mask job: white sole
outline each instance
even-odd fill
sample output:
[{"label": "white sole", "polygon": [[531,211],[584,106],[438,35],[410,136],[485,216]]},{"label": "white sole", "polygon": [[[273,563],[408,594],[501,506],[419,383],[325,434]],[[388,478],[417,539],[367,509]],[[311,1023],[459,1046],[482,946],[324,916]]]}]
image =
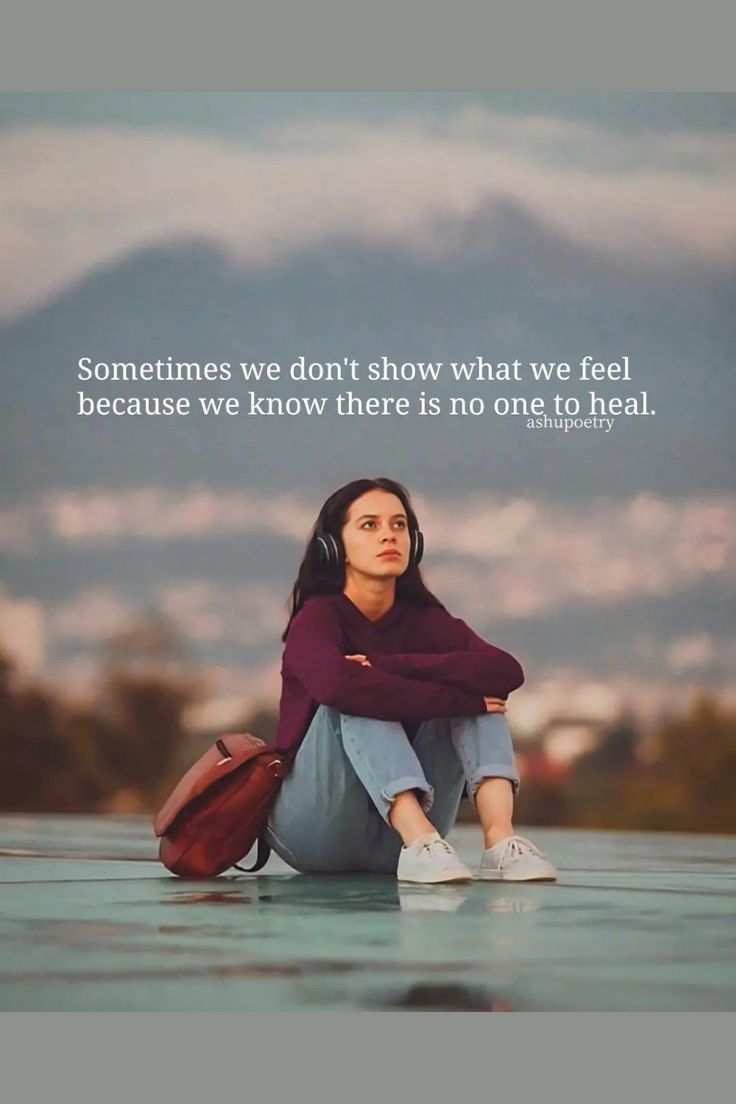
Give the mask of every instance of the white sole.
[{"label": "white sole", "polygon": [[491,871],[481,871],[478,876],[479,880],[498,881],[513,881],[517,882],[526,881],[555,882],[557,879],[557,875],[521,875],[517,874]]},{"label": "white sole", "polygon": [[409,877],[397,875],[398,882],[405,884],[442,884],[462,882],[469,882],[473,880],[472,874],[458,874],[446,876],[439,875],[435,877]]}]

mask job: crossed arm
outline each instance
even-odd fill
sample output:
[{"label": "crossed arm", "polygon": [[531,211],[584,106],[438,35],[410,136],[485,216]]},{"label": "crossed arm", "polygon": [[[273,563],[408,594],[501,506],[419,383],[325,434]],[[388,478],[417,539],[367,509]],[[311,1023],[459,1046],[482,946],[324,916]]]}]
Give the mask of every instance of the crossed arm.
[{"label": "crossed arm", "polygon": [[501,704],[507,695],[524,681],[523,671],[514,657],[477,637],[464,622],[447,616],[447,642],[459,650],[446,653],[420,653],[351,658],[340,649],[341,628],[330,610],[308,602],[292,623],[284,653],[282,671],[284,678],[296,678],[315,700],[349,714],[391,720],[419,721],[435,717],[470,716],[501,710]]},{"label": "crossed arm", "polygon": [[[486,712],[491,712],[506,713],[506,703],[505,699],[499,697],[483,695],[486,708]],[[346,655],[345,658],[350,661],[355,661],[359,663],[363,666],[371,667],[372,665],[367,656],[362,654],[355,654],[353,655]]]}]

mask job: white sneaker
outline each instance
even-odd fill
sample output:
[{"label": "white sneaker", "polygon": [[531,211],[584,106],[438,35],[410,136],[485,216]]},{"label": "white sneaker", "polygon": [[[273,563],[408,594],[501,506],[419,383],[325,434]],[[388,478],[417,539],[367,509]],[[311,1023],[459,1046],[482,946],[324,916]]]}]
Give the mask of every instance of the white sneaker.
[{"label": "white sneaker", "polygon": [[397,877],[400,882],[426,883],[435,883],[465,881],[472,881],[472,874],[459,859],[455,850],[436,832],[422,837],[411,845],[402,847],[398,862]]},{"label": "white sneaker", "polygon": [[557,870],[529,840],[519,835],[514,835],[501,841],[483,852],[478,878],[485,880],[531,881],[555,881],[557,877]]}]

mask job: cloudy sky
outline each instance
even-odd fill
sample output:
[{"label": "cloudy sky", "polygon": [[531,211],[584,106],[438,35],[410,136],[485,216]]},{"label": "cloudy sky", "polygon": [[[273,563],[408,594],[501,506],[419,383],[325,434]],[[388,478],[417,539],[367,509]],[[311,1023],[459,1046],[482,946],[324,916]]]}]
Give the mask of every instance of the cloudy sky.
[{"label": "cloudy sky", "polygon": [[[220,702],[276,696],[285,604],[315,511],[336,485],[361,474],[391,474],[412,491],[427,540],[425,578],[451,610],[521,657],[528,675],[517,709],[529,721],[558,709],[600,710],[623,700],[659,706],[703,683],[734,693],[733,579],[735,562],[733,299],[736,269],[736,97],[731,95],[573,96],[515,95],[38,95],[0,96],[0,345],[3,379],[0,545],[5,567],[0,595],[0,639],[31,672],[80,690],[93,684],[100,643],[145,610],[161,608],[177,621],[198,660],[209,666]],[[292,360],[303,352],[310,359],[513,360],[631,359],[632,383],[594,385],[601,396],[648,394],[657,417],[617,419],[612,432],[532,430],[511,419],[473,418],[248,418],[169,422],[77,417],[75,365],[81,355],[98,360]],[[320,394],[319,388],[275,383],[267,394]],[[419,384],[366,391],[360,383],[354,392],[417,396]],[[232,386],[187,387],[186,395],[235,393]],[[89,395],[131,394],[134,389],[97,383]],[[525,379],[515,395],[552,394]],[[172,394],[171,385],[147,385],[145,394]],[[453,389],[446,381],[433,390],[444,402]]]}]

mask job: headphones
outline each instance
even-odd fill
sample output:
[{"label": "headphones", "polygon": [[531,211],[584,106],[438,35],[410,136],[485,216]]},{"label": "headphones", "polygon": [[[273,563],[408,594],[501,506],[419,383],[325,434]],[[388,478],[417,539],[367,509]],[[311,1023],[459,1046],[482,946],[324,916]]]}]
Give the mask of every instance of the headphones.
[{"label": "headphones", "polygon": [[[330,533],[326,532],[320,524],[315,534],[315,542],[318,561],[321,568],[330,572],[342,574],[345,566],[343,543]],[[422,559],[424,548],[424,540],[422,532],[418,529],[410,529],[410,551],[408,567],[418,565]]]}]

